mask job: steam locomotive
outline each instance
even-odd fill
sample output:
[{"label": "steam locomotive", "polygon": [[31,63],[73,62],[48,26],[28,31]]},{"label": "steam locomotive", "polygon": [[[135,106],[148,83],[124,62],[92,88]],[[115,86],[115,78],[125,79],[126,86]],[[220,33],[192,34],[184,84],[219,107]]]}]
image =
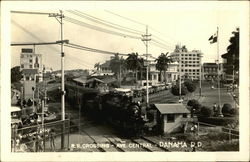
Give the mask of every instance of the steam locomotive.
[{"label": "steam locomotive", "polygon": [[[111,92],[103,94],[98,92],[100,91],[94,89],[86,88],[81,87],[73,85],[66,85],[66,98],[69,102],[73,104],[77,104],[81,110],[81,111],[90,116],[96,120],[103,122],[105,121],[110,123],[123,135],[128,137],[135,136],[139,136],[146,130],[152,130],[152,128],[156,126],[155,117],[155,112],[152,110],[148,111],[138,102],[133,101],[132,96],[125,95],[115,92]],[[151,115],[151,120],[146,119],[146,115],[150,117]]]}]

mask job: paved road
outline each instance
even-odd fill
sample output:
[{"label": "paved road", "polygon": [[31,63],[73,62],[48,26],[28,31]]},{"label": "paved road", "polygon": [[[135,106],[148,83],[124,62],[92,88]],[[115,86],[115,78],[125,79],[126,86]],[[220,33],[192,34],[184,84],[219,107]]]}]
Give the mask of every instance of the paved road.
[{"label": "paved road", "polygon": [[[219,104],[219,90],[217,88],[213,89],[212,89],[209,83],[203,83],[202,86],[202,96],[204,96],[202,100],[201,99],[201,104],[207,106],[213,106],[215,102],[216,103]],[[234,105],[234,100],[231,95],[230,92],[227,92],[226,88],[221,88],[220,91],[220,102],[222,107],[224,105],[222,104],[228,103],[232,105]]]}]

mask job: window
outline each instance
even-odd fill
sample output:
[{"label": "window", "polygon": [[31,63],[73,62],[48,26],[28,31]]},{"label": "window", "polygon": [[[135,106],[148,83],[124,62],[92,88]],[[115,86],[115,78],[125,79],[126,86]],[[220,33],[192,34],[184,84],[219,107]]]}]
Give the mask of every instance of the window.
[{"label": "window", "polygon": [[30,59],[29,62],[32,63],[32,59]]},{"label": "window", "polygon": [[167,122],[170,123],[175,122],[175,114],[167,114]]},{"label": "window", "polygon": [[32,65],[28,66],[31,68],[32,68]]},{"label": "window", "polygon": [[187,118],[187,114],[185,113],[183,113],[183,118]]},{"label": "window", "polygon": [[21,68],[24,68],[24,64],[21,64]]}]

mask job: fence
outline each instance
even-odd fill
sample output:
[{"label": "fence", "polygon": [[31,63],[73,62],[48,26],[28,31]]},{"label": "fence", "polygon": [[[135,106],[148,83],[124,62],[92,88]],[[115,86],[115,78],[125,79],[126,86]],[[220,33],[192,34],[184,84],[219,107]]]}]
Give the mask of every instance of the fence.
[{"label": "fence", "polygon": [[[201,134],[205,132],[206,133],[207,133],[206,131],[213,132],[213,131],[216,132],[220,132],[228,135],[228,140],[237,139],[239,139],[239,131],[234,129],[230,128],[223,127],[210,124],[201,122],[190,122],[191,127],[187,128],[187,130],[189,130],[194,133]],[[206,126],[204,127],[201,126]],[[205,131],[203,130],[207,130]]]},{"label": "fence", "polygon": [[17,128],[17,126],[12,126],[11,133],[11,151],[14,152],[42,152],[49,151],[62,150],[66,148],[69,148],[69,136],[71,124],[70,126],[70,120],[66,119],[68,120],[53,121],[55,122],[46,123],[43,125],[38,124],[21,128]]}]

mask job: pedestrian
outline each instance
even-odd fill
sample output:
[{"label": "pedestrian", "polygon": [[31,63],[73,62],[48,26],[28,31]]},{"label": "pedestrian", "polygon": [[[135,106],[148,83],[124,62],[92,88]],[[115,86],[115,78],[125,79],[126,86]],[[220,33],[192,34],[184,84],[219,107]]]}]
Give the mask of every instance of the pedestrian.
[{"label": "pedestrian", "polygon": [[215,113],[217,110],[217,105],[218,104],[214,103],[213,110]]},{"label": "pedestrian", "polygon": [[50,146],[52,151],[56,150],[55,149],[55,143],[54,139],[55,137],[55,133],[54,129],[51,129],[49,136],[50,142]]},{"label": "pedestrian", "polygon": [[43,150],[43,136],[42,135],[38,135],[37,141],[38,147],[38,152],[42,152]]}]

